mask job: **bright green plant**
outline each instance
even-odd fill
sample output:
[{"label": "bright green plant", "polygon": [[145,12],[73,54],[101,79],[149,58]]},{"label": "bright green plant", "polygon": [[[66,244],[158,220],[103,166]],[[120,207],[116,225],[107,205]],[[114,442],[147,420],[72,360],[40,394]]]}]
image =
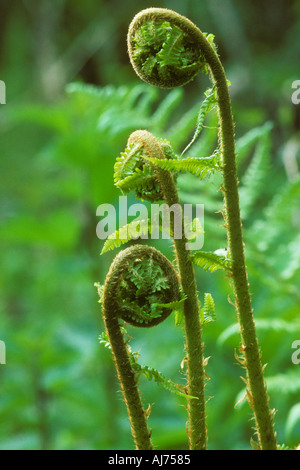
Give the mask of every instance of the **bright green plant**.
[{"label": "bright green plant", "polygon": [[[276,436],[266,388],[253,315],[245,261],[244,248],[239,201],[234,129],[227,79],[214,44],[214,36],[204,34],[189,20],[170,10],[151,8],[140,12],[133,20],[128,31],[128,49],[131,62],[137,74],[146,82],[164,88],[172,88],[186,84],[201,71],[209,74],[213,84],[201,106],[195,133],[192,140],[180,157],[176,157],[168,144],[165,148],[147,131],[138,131],[130,137],[127,150],[116,163],[115,184],[125,191],[137,189],[137,196],[154,201],[162,198],[170,205],[179,203],[174,178],[177,172],[188,172],[201,177],[215,171],[221,171],[223,176],[222,191],[224,198],[223,214],[227,231],[228,251],[224,257],[218,253],[198,252],[190,254],[185,248],[186,239],[174,240],[180,282],[184,298],[184,316],[187,346],[188,366],[187,388],[190,396],[188,400],[190,449],[206,449],[204,382],[204,364],[201,325],[197,292],[192,262],[212,272],[219,268],[225,269],[232,280],[242,342],[240,350],[242,354],[241,362],[247,371],[247,396],[254,413],[260,450],[277,449]],[[217,107],[219,119],[219,146],[212,156],[204,158],[195,157],[183,158],[184,154],[196,140],[202,129],[205,116],[213,106]],[[104,318],[114,314],[114,309],[105,308],[105,295],[104,291]],[[138,448],[151,448],[150,442],[143,447],[139,447],[136,428],[132,426]],[[123,391],[126,397],[126,386],[118,369]],[[206,306],[212,303],[211,299],[206,299]],[[117,364],[117,353],[112,346]],[[146,414],[140,409],[140,418]],[[130,405],[126,406],[131,417]],[[132,381],[134,376],[131,369]]]}]

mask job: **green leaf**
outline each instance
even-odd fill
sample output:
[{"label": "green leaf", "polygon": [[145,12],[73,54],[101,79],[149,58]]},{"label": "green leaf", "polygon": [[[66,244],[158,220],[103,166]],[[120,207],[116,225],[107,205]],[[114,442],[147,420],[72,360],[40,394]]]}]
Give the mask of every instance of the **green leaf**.
[{"label": "green leaf", "polygon": [[240,190],[240,202],[243,219],[249,218],[250,211],[254,210],[256,201],[261,195],[262,190],[265,184],[269,179],[271,168],[271,137],[270,135],[272,127],[272,123],[267,123],[263,126],[264,132],[258,139],[258,140],[253,157],[242,179],[242,186]]},{"label": "green leaf", "polygon": [[139,237],[143,236],[145,237],[151,229],[151,218],[146,220],[140,220],[131,222],[120,229],[114,232],[109,236],[105,242],[101,252],[101,255],[109,251],[119,247],[124,244],[133,239],[137,239],[137,233],[138,231]]},{"label": "green leaf", "polygon": [[299,426],[300,424],[300,403],[296,403],[290,410],[287,418],[285,430],[287,438],[288,439],[290,440],[292,436],[294,430],[297,425]]},{"label": "green leaf", "polygon": [[204,325],[210,322],[212,322],[216,320],[216,315],[215,304],[212,295],[209,293],[205,293],[204,296],[204,302],[203,307],[200,311],[200,315],[202,324]]},{"label": "green leaf", "polygon": [[150,381],[153,379],[158,385],[160,385],[168,391],[174,393],[178,396],[182,396],[186,398],[193,399],[197,399],[199,398],[188,395],[181,389],[179,385],[176,384],[169,379],[166,378],[162,373],[155,369],[147,366],[138,364],[135,358],[131,353],[131,365],[135,373],[143,375]]},{"label": "green leaf", "polygon": [[232,264],[231,260],[225,257],[221,256],[215,252],[193,251],[195,252],[191,252],[190,257],[193,263],[198,266],[205,270],[207,270],[212,273],[219,269],[222,269],[226,271],[231,271]]},{"label": "green leaf", "polygon": [[201,132],[203,128],[204,121],[206,116],[217,102],[217,99],[215,91],[215,87],[211,88],[213,89],[209,89],[205,92],[206,97],[201,106],[197,120],[197,126],[193,137],[190,143],[186,146],[181,155],[183,155],[192,145],[197,139]]},{"label": "green leaf", "polygon": [[198,177],[203,178],[208,174],[221,169],[220,160],[220,151],[217,151],[216,153],[208,157],[191,157],[179,160],[175,160],[163,159],[144,157],[148,161],[164,170],[172,172],[180,172],[184,173],[189,172],[194,175]]},{"label": "green leaf", "polygon": [[153,125],[158,127],[159,129],[163,129],[167,124],[174,110],[177,106],[182,100],[183,96],[183,92],[181,88],[175,88],[167,94],[167,95],[164,99],[160,104],[157,109],[152,116],[153,121]]},{"label": "green leaf", "polygon": [[[131,365],[132,368],[135,373],[144,376],[150,381],[153,379],[158,385],[160,385],[168,391],[174,393],[178,396],[182,396],[186,398],[193,399],[199,399],[187,394],[183,391],[183,387],[166,378],[162,373],[155,369],[145,365],[141,365],[136,361],[139,356],[138,352],[132,352],[128,347],[128,352]],[[104,347],[111,350],[111,346],[107,335],[104,331],[99,337],[99,342],[104,345]],[[126,330],[123,326],[122,331],[123,335],[127,334]]]},{"label": "green leaf", "polygon": [[256,128],[252,129],[237,140],[236,143],[237,161],[239,165],[247,158],[250,152],[257,141],[270,132],[270,122],[268,122],[263,125]]},{"label": "green leaf", "polygon": [[[268,319],[258,318],[255,322],[257,332],[258,331],[268,331],[283,334],[281,333],[296,334],[300,334],[300,321],[287,321],[280,319]],[[226,328],[219,337],[217,343],[222,346],[229,338],[240,333],[239,326],[238,324],[233,324]]]},{"label": "green leaf", "polygon": [[167,303],[159,303],[155,304],[156,306],[165,308],[169,308],[173,310],[182,310],[183,308],[184,302],[186,299],[186,295],[185,297],[177,301],[175,301]]}]

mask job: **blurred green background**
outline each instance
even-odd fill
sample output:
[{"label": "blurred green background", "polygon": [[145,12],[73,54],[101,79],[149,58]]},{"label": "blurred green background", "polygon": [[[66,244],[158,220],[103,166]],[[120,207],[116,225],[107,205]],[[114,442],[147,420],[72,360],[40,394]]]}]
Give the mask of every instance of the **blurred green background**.
[{"label": "blurred green background", "polygon": [[[126,53],[126,33],[131,19],[139,10],[151,6],[171,8],[188,17],[204,31],[213,33],[229,80],[236,128],[241,201],[249,278],[258,333],[272,407],[276,410],[275,420],[279,443],[294,447],[300,442],[300,366],[292,362],[292,342],[300,339],[300,302],[300,179],[299,175],[300,139],[300,107],[291,103],[292,82],[300,78],[300,4],[295,0],[244,0],[129,1],[29,0],[1,0],[0,31],[0,79],[6,83],[6,105],[0,105],[1,191],[0,218],[1,259],[0,338],[6,345],[6,365],[0,365],[0,449],[134,449],[126,413],[110,352],[97,340],[104,328],[94,282],[103,283],[115,251],[99,257],[104,242],[96,237],[96,208],[103,203],[118,205],[119,193],[113,184],[114,160],[125,147],[128,135],[137,128],[146,128],[158,136],[170,139],[176,151],[180,152],[192,136],[201,97],[209,84],[206,77],[200,76],[185,88],[169,92],[141,83],[132,70]],[[210,357],[206,370],[209,377],[206,387],[209,449],[249,449],[253,425],[251,410],[245,400],[237,404],[245,391],[241,378],[245,373],[234,356],[240,344],[231,288],[222,272],[208,273],[198,268],[196,272],[200,300],[205,292],[211,292],[215,300],[217,319],[204,328],[205,356]],[[156,449],[187,449],[185,401],[141,377],[140,384],[145,404],[153,404],[149,421]],[[150,331],[130,330],[132,349],[140,352],[140,362],[157,368],[169,378],[182,383],[184,379],[181,363],[184,357],[183,331],[170,319]],[[205,251],[226,248],[226,236],[220,211],[222,205],[219,177],[201,181],[185,175],[178,180],[182,202],[205,204]],[[193,155],[209,155],[216,142],[215,117],[211,115],[199,141],[190,151]],[[151,243],[173,260],[171,244],[164,239]]]}]

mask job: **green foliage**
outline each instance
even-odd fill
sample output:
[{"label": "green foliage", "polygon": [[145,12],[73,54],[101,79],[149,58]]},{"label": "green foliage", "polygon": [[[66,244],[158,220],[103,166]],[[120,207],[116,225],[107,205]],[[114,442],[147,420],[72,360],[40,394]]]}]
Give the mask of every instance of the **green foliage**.
[{"label": "green foliage", "polygon": [[250,211],[255,209],[255,205],[259,196],[264,188],[265,183],[269,176],[271,168],[271,132],[273,125],[270,123],[266,123],[262,127],[256,137],[257,143],[254,154],[249,165],[248,165],[247,170],[243,176],[242,183],[242,187],[240,191],[240,201],[242,209],[242,217],[247,218]]},{"label": "green foliage", "polygon": [[180,29],[166,21],[154,19],[147,20],[135,33],[133,40],[134,44],[133,59],[146,76],[157,81],[160,79],[167,84],[175,78],[180,80],[182,76],[192,78],[204,65],[200,52]]},{"label": "green foliage", "polygon": [[204,302],[203,306],[200,311],[201,318],[202,324],[206,325],[205,324],[216,321],[216,315],[215,304],[211,293],[205,293],[204,296]]},{"label": "green foliage", "polygon": [[217,102],[216,91],[214,86],[212,89],[208,89],[205,93],[206,98],[204,100],[201,105],[199,113],[197,120],[197,126],[191,142],[186,146],[181,155],[183,155],[192,145],[197,139],[201,132],[203,128],[205,118],[207,115],[216,104]]},{"label": "green foliage", "polygon": [[[178,160],[171,160],[165,159],[151,158],[151,161],[153,164],[165,170],[172,172],[181,172],[183,173],[188,172],[198,177],[201,179],[217,170],[220,170],[220,152],[218,151],[212,155],[208,157],[190,157]],[[144,157],[149,161],[150,161],[149,157]]]},{"label": "green foliage", "polygon": [[148,367],[150,366],[145,366],[141,365],[136,362],[132,361],[132,365],[133,369],[138,375],[142,375],[146,377],[150,381],[153,379],[157,384],[161,386],[168,391],[173,393],[178,396],[181,396],[187,398],[198,399],[195,397],[193,397],[185,393],[180,389],[178,385],[174,383],[169,379],[168,379],[161,373],[155,369]]},{"label": "green foliage", "polygon": [[150,258],[141,260],[133,261],[128,265],[122,276],[122,280],[118,290],[118,303],[120,307],[121,316],[125,318],[129,316],[137,323],[147,323],[155,318],[159,318],[163,313],[170,288],[161,267]]},{"label": "green foliage", "polygon": [[227,256],[222,256],[215,252],[195,251],[190,254],[190,258],[191,258],[193,263],[198,266],[205,270],[207,270],[212,273],[219,269],[222,269],[227,271],[231,271],[231,260],[225,257]]},{"label": "green foliage", "polygon": [[[120,157],[117,158],[114,168],[114,180],[115,184],[123,193],[127,193],[131,191],[135,191],[137,198],[144,199],[153,202],[163,200],[160,185],[155,175],[154,166],[147,163],[148,157],[138,144],[132,144],[129,148],[122,152]],[[170,145],[166,140],[160,139],[158,140],[167,160],[177,158]]]},{"label": "green foliage", "polygon": [[150,232],[153,227],[153,224],[151,224],[151,218],[146,220],[142,220],[134,221],[121,228],[115,232],[108,236],[106,240],[102,249],[101,254],[103,254],[110,250],[117,248],[126,243],[134,238],[146,236]]}]

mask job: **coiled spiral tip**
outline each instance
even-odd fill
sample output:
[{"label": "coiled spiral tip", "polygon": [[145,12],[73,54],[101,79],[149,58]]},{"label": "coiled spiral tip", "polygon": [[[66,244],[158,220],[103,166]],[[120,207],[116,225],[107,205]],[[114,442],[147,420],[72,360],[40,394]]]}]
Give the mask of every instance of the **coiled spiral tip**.
[{"label": "coiled spiral tip", "polygon": [[130,135],[127,143],[127,147],[123,153],[118,157],[114,166],[114,181],[116,186],[125,194],[133,190],[139,199],[155,202],[163,200],[164,196],[162,191],[161,184],[157,176],[154,166],[144,158],[176,159],[177,158],[170,144],[165,140],[156,138],[149,132],[145,130],[137,130]]},{"label": "coiled spiral tip", "polygon": [[103,294],[103,309],[104,317],[108,318],[120,318],[131,325],[141,327],[151,327],[160,323],[170,315],[172,309],[163,305],[180,300],[180,294],[179,281],[176,272],[168,259],[153,247],[139,245],[135,245],[122,251],[117,255],[112,264],[109,271],[105,282]]},{"label": "coiled spiral tip", "polygon": [[201,69],[205,69],[205,61],[202,55],[198,42],[196,38],[198,29],[191,21],[171,10],[159,8],[150,8],[141,11],[134,18],[130,24],[127,39],[128,51],[131,63],[138,76],[143,80],[153,85],[163,88],[172,88],[184,85],[193,79]]}]

